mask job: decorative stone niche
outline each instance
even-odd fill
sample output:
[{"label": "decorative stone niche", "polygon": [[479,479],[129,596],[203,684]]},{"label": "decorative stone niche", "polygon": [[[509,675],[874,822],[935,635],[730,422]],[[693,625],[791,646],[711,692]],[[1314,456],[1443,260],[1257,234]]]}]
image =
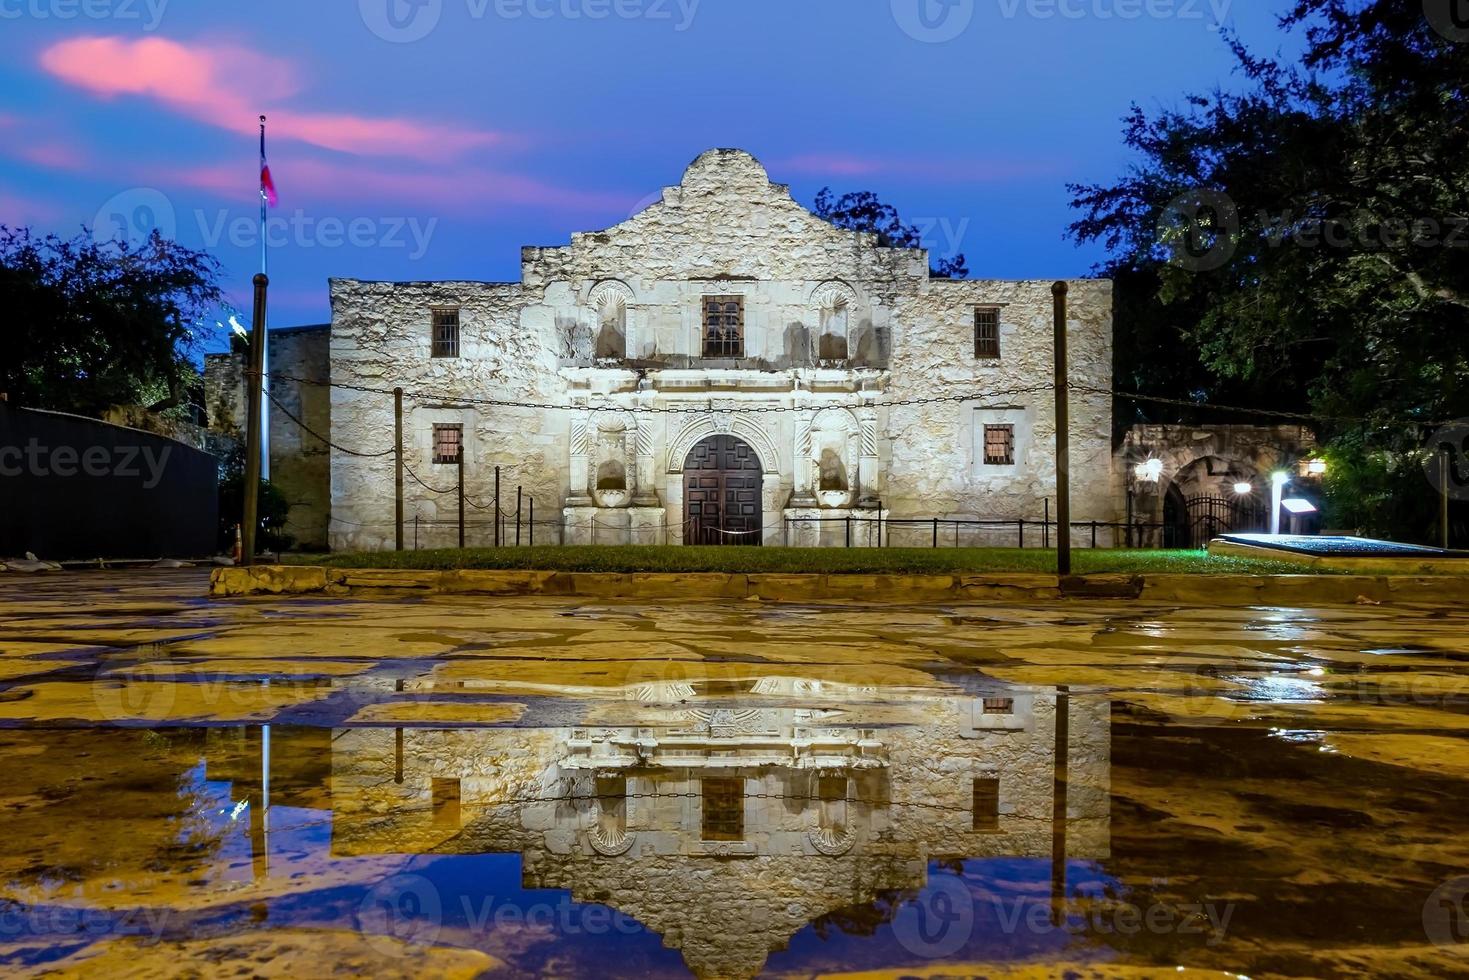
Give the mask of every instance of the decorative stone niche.
[{"label": "decorative stone niche", "polygon": [[819,506],[825,508],[841,508],[850,506],[858,492],[860,472],[861,425],[852,413],[845,409],[826,409],[816,414],[807,428],[803,428],[798,439],[795,473],[797,482],[793,503],[797,506]]},{"label": "decorative stone niche", "polygon": [[609,459],[602,462],[598,467],[595,484],[592,494],[599,507],[614,509],[626,506],[631,499],[628,489],[626,465],[621,460]]},{"label": "decorative stone niche", "polygon": [[629,323],[629,310],[634,298],[632,289],[620,281],[604,281],[593,288],[589,293],[588,302],[592,312],[593,358],[597,363],[625,361],[631,348],[628,335]]},{"label": "decorative stone niche", "polygon": [[852,336],[851,326],[855,317],[858,298],[856,292],[846,284],[835,280],[819,286],[813,293],[811,302],[817,311],[816,357],[820,363],[845,363],[851,358]]},{"label": "decorative stone niche", "polygon": [[636,416],[629,412],[611,413],[594,412],[572,423],[569,492],[564,514],[568,531],[564,540],[572,544],[653,544],[664,543],[663,513],[654,491],[651,430],[639,426]]}]

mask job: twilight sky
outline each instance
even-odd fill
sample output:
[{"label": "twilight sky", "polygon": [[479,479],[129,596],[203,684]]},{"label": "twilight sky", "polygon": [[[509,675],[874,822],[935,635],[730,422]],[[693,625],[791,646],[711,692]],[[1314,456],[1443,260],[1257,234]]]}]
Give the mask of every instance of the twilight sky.
[{"label": "twilight sky", "polygon": [[515,280],[522,244],[563,244],[573,231],[604,228],[642,207],[706,148],[731,145],[751,151],[808,206],[820,187],[874,190],[922,227],[936,255],[965,251],[975,277],[1048,278],[1085,274],[1101,254],[1069,244],[1066,182],[1108,179],[1127,165],[1119,121],[1130,103],[1174,106],[1183,92],[1235,86],[1231,59],[1214,27],[1222,17],[1259,50],[1284,45],[1275,22],[1282,0],[0,0],[0,222],[71,235],[85,225],[103,236],[145,233],[154,226],[220,257],[235,306],[248,311],[249,280],[259,266],[256,116],[271,116],[270,162],[281,200],[271,214],[272,326],[327,320],[326,278]]}]

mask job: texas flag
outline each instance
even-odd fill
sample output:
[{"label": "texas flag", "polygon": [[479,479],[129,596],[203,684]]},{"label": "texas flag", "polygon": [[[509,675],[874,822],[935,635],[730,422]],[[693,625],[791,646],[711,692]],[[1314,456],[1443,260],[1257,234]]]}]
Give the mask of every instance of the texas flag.
[{"label": "texas flag", "polygon": [[261,160],[260,191],[263,200],[267,202],[270,207],[278,206],[278,195],[267,160],[265,142],[265,117],[262,115],[260,130],[260,156]]}]

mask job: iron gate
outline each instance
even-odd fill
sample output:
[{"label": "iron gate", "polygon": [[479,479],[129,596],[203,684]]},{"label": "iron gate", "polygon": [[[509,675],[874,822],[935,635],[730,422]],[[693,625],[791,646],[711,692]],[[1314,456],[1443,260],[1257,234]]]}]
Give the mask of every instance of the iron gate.
[{"label": "iron gate", "polygon": [[1165,520],[1165,532],[1173,539],[1164,543],[1166,548],[1203,549],[1212,540],[1223,534],[1263,531],[1265,521],[1265,509],[1258,500],[1249,496],[1231,498],[1200,495],[1187,498],[1181,513],[1166,515]]}]

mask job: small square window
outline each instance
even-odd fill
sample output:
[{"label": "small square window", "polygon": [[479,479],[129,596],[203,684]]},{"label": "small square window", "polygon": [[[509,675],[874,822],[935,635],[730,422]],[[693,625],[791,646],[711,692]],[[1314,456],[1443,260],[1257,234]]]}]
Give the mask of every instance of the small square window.
[{"label": "small square window", "polygon": [[456,464],[460,462],[463,450],[463,429],[461,424],[435,424],[433,429],[434,447],[434,463],[439,464]]},{"label": "small square window", "polygon": [[998,359],[1000,355],[1000,309],[991,307],[982,307],[975,310],[975,358],[980,359]]},{"label": "small square window", "polygon": [[1014,715],[1014,698],[983,698],[983,714],[988,715]]},{"label": "small square window", "polygon": [[451,309],[436,309],[432,311],[432,357],[437,358],[458,358],[460,354],[460,311],[456,308]]},{"label": "small square window", "polygon": [[703,302],[704,358],[737,358],[743,356],[744,300],[743,296],[705,296]]},{"label": "small square window", "polygon": [[742,780],[727,778],[711,778],[702,780],[702,840],[717,842],[738,842],[744,840],[744,796]]},{"label": "small square window", "polygon": [[1015,447],[1014,425],[984,425],[984,465],[1001,466],[1010,466],[1015,464]]},{"label": "small square window", "polygon": [[999,831],[999,780],[995,778],[975,778],[972,785],[973,829],[977,831]]}]

